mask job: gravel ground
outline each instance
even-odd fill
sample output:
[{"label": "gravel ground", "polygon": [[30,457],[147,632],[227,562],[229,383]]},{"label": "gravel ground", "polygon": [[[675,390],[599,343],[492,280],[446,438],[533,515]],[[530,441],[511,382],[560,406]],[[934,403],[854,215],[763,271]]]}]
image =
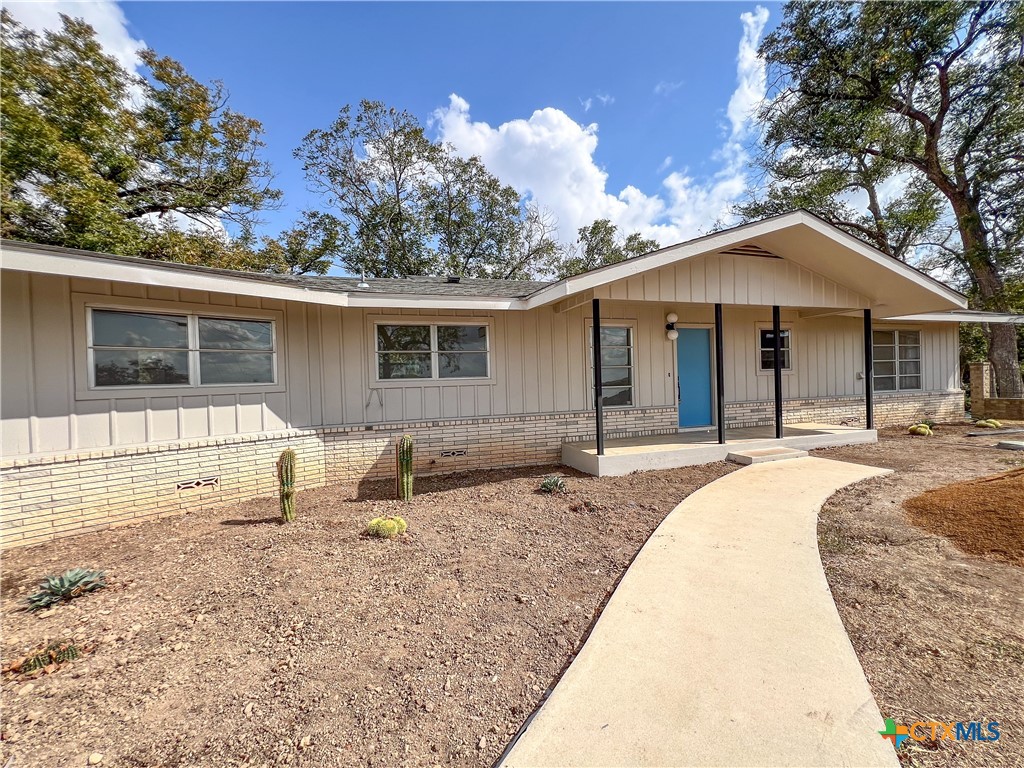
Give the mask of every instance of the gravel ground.
[{"label": "gravel ground", "polygon": [[[7,672],[2,681],[3,720],[0,764],[7,766],[80,766],[97,759],[104,766],[308,765],[313,766],[487,766],[493,762],[570,660],[619,577],[662,518],[686,495],[735,467],[722,463],[613,478],[568,477],[570,493],[548,497],[535,492],[541,478],[555,468],[470,473],[420,480],[410,506],[391,500],[393,482],[335,486],[298,494],[298,521],[279,526],[276,499],[259,499],[236,506],[76,537],[4,553],[2,653],[5,664],[53,640],[71,639],[91,652],[51,673],[32,678]],[[104,569],[111,586],[41,615],[22,611],[23,601],[42,576],[77,566]],[[410,524],[406,536],[388,542],[359,535],[368,520],[380,514],[403,514]]]},{"label": "gravel ground", "polygon": [[[1022,454],[994,448],[996,436],[967,437],[974,427],[940,424],[934,437],[909,436],[902,430],[883,430],[878,444],[814,451],[820,456],[892,468],[896,472],[839,491],[825,505],[819,518],[819,546],[832,594],[883,715],[907,726],[917,721],[999,721],[1003,736],[992,743],[947,740],[905,741],[899,753],[905,767],[1024,766],[1024,569],[1005,560],[1021,543],[1007,539],[1019,534],[1022,526],[1005,524],[1006,515],[1024,516],[1024,508],[998,510],[1003,526],[991,526],[992,509],[981,508],[972,542],[983,554],[973,555],[963,552],[942,535],[912,525],[902,503],[928,490],[1014,470],[1024,464]],[[960,522],[968,510],[962,504],[948,510],[949,517]]]}]

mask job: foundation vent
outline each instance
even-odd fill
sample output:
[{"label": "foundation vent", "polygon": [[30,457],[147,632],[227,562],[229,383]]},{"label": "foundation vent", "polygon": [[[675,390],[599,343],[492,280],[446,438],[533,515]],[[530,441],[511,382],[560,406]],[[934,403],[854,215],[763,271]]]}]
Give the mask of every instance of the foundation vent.
[{"label": "foundation vent", "polygon": [[468,455],[468,449],[456,449],[444,450],[440,451],[440,457],[445,458],[464,456]]},{"label": "foundation vent", "polygon": [[719,253],[723,254],[753,257],[779,259],[780,257],[754,243],[747,243],[724,250]]},{"label": "foundation vent", "polygon": [[220,476],[212,476],[193,480],[179,481],[176,485],[176,489],[180,491],[210,487],[217,488],[220,486]]}]

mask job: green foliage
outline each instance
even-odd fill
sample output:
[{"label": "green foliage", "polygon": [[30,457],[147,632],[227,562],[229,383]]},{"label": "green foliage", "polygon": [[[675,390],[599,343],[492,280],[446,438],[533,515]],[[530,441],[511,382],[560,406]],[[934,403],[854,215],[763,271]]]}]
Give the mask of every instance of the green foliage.
[{"label": "green foliage", "polygon": [[544,478],[539,487],[540,492],[551,494],[568,492],[568,485],[563,477],[556,475],[549,475]]},{"label": "green foliage", "polygon": [[597,219],[589,226],[578,228],[578,241],[554,259],[551,266],[557,278],[562,279],[594,269],[637,257],[658,249],[660,244],[652,239],[646,239],[638,232],[634,232],[625,237],[620,236],[616,226],[607,219]]},{"label": "green foliage", "polygon": [[399,441],[396,447],[398,475],[397,480],[399,499],[410,503],[413,495],[413,438],[409,435],[404,435]]},{"label": "green foliage", "polygon": [[392,538],[398,535],[404,534],[407,530],[407,522],[401,516],[387,516],[372,519],[367,525],[366,532],[369,536],[380,538]]},{"label": "green foliage", "polygon": [[133,255],[158,253],[169,259],[188,235],[169,227],[170,220],[194,223],[200,234],[190,252],[194,255],[212,247],[213,253],[202,260],[219,265],[221,252],[230,267],[237,256],[224,238],[210,238],[212,222],[229,221],[244,227],[252,224],[258,211],[277,202],[281,193],[272,187],[270,167],[259,156],[263,146],[261,123],[226,107],[226,93],[219,83],[204,85],[187,74],[179,63],[149,50],[139,52],[147,77],[136,76],[102,50],[93,27],[64,15],[62,29],[37,35],[3,13],[4,86],[0,102],[3,122],[0,226],[4,236],[36,242]]},{"label": "green foliage", "polygon": [[928,436],[934,435],[930,425],[924,422],[911,425],[908,430],[911,435]]},{"label": "green foliage", "polygon": [[40,652],[29,656],[21,662],[16,671],[23,673],[27,673],[50,666],[52,664],[60,665],[76,659],[81,655],[79,648],[69,640],[51,642]]},{"label": "green foliage", "polygon": [[297,457],[293,449],[286,449],[280,456],[277,463],[277,471],[279,483],[279,496],[282,520],[284,522],[292,522],[295,518],[295,491],[294,486]]},{"label": "green foliage", "polygon": [[79,568],[69,570],[58,576],[48,576],[40,583],[38,591],[27,598],[28,610],[34,611],[43,610],[57,603],[69,601],[84,594],[107,586],[104,572]]},{"label": "green foliage", "polygon": [[[949,2],[855,3],[831,1],[787,3],[782,23],[765,39],[759,51],[767,65],[772,89],[758,114],[765,125],[761,164],[769,183],[738,211],[746,218],[757,218],[797,206],[805,207],[891,255],[909,259],[915,250],[922,266],[953,274],[976,308],[1009,312],[1017,305],[1014,295],[1024,268],[1024,165],[1020,160],[1024,134],[1024,67],[1020,66],[1021,41],[1024,36],[1024,4]],[[1001,396],[1019,396],[1023,391],[1015,330],[995,323],[986,330],[987,352],[995,367]],[[866,211],[850,204],[855,195],[864,199]]]},{"label": "green foliage", "polygon": [[342,262],[351,273],[380,277],[432,274],[504,278],[525,277],[556,252],[551,219],[533,205],[522,205],[518,193],[489,173],[478,158],[460,158],[451,146],[429,140],[414,115],[365,99],[356,110],[346,104],[329,128],[310,131],[294,154],[302,163],[310,184],[321,192],[329,208],[338,214],[342,229],[339,245]]}]

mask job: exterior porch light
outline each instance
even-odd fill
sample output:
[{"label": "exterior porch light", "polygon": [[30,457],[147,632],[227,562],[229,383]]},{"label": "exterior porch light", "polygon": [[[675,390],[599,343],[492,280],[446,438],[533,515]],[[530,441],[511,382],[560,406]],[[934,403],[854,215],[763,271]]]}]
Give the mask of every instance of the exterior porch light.
[{"label": "exterior porch light", "polygon": [[668,313],[666,317],[666,323],[667,339],[670,341],[675,341],[678,337],[678,332],[675,328],[675,324],[678,320],[678,315],[675,313]]}]

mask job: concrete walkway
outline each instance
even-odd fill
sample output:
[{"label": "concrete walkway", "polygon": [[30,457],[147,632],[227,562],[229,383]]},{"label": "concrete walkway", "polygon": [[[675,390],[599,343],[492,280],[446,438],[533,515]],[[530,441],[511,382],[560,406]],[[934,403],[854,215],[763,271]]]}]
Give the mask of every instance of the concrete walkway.
[{"label": "concrete walkway", "polygon": [[838,488],[889,471],[817,458],[803,458],[748,466],[717,480],[688,497],[665,519],[638,555],[609,602],[585,645],[501,765],[507,768],[550,766],[899,766],[892,745],[877,733],[885,726],[831,597],[817,552],[816,521],[821,504]]}]

